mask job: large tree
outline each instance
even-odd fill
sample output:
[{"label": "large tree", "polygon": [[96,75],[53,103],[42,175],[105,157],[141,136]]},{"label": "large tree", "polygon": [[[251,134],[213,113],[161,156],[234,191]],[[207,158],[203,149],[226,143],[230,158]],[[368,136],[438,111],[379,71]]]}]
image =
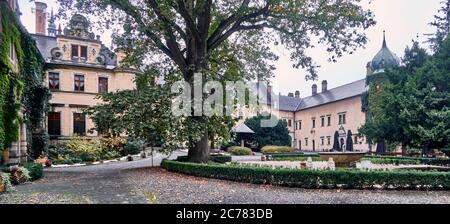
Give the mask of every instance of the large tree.
[{"label": "large tree", "polygon": [[[96,16],[99,21],[107,25],[118,24],[123,28],[123,32],[116,32],[114,39],[117,45],[128,52],[130,58],[143,57],[148,61],[154,61],[165,69],[160,70],[175,70],[180,73],[166,73],[173,76],[165,78],[172,80],[179,78],[193,85],[194,73],[202,73],[204,81],[213,79],[221,80],[225,71],[234,70],[240,79],[265,79],[272,75],[273,66],[267,61],[278,59],[271,50],[272,45],[282,44],[289,50],[294,67],[308,69],[307,79],[315,79],[317,66],[307,54],[307,49],[314,47],[314,43],[326,45],[329,58],[332,62],[347,52],[351,53],[368,42],[362,30],[374,25],[373,14],[360,5],[361,0],[213,0],[94,0],[90,1],[78,0],[59,0],[63,13],[75,9],[89,16]],[[209,153],[208,144],[208,126],[211,126],[208,118],[204,116],[186,118],[186,124],[182,128],[189,130],[189,160],[195,162],[207,162]]]}]

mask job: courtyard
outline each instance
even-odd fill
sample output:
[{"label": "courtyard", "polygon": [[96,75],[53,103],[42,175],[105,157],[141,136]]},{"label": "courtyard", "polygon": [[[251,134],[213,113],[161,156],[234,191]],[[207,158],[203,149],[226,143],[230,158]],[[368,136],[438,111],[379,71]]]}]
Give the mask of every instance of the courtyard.
[{"label": "courtyard", "polygon": [[[450,203],[450,191],[414,191],[374,190],[320,190],[282,187],[241,183],[212,179],[195,177],[169,172],[158,167],[151,167],[151,158],[136,161],[77,167],[57,168],[46,169],[43,178],[37,181],[17,186],[15,191],[0,195],[0,204],[9,203],[22,203],[63,204],[67,203],[88,204],[126,204],[130,203],[149,204],[179,203],[184,204],[229,204],[249,203],[308,204],[331,204],[386,203],[402,204],[407,203],[419,204],[440,203]],[[156,156],[154,162],[158,165],[162,158],[161,156]],[[184,154],[181,152],[175,152],[173,157]]]}]

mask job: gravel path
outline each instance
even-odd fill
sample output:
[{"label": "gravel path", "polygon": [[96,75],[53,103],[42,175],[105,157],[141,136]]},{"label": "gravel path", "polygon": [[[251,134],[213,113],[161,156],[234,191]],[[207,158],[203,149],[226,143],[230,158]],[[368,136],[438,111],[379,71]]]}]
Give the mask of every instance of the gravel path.
[{"label": "gravel path", "polygon": [[[421,204],[428,203],[450,203],[450,191],[372,191],[350,190],[312,190],[240,183],[218,180],[194,177],[168,172],[159,168],[150,168],[151,161],[147,159],[133,162],[124,162],[92,166],[51,169],[45,170],[45,177],[33,183],[17,186],[15,192],[0,195],[0,203],[48,203],[52,204],[59,203],[155,203],[323,203],[327,204],[336,203],[417,203]],[[159,164],[162,157],[155,158],[155,164]]]}]

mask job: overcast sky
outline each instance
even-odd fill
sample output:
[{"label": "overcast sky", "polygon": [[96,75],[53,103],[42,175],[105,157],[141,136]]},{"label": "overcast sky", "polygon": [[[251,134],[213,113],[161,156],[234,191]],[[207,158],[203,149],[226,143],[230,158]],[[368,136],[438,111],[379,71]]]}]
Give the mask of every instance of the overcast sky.
[{"label": "overcast sky", "polygon": [[[400,57],[402,57],[405,47],[411,44],[411,40],[416,38],[418,33],[420,42],[426,40],[425,33],[433,33],[434,29],[428,25],[431,21],[439,8],[439,4],[441,0],[372,0],[370,4],[368,0],[363,0],[364,7],[371,9],[374,13],[377,24],[366,31],[369,41],[365,49],[360,49],[352,55],[346,55],[339,59],[337,63],[331,63],[327,62],[327,55],[325,50],[319,47],[310,51],[316,63],[322,66],[319,71],[319,80],[315,83],[320,84],[323,79],[327,80],[329,88],[335,87],[364,78],[366,74],[366,70],[365,66],[381,48],[383,30],[386,30],[388,47]],[[288,52],[281,47],[277,47],[277,52],[280,56],[280,60],[276,64],[275,78],[272,80],[274,85],[274,91],[279,92],[285,95],[289,92],[300,90],[302,97],[311,95],[311,85],[316,82],[305,82],[305,71],[292,68],[292,64],[289,60]],[[19,0],[20,7],[23,14],[22,21],[31,34],[35,32],[35,16],[32,10],[34,3],[30,3],[29,0]],[[55,0],[41,0],[49,5],[48,13],[53,8],[56,12],[58,8]],[[106,32],[102,34],[102,41],[108,46],[110,46],[110,32]]]}]

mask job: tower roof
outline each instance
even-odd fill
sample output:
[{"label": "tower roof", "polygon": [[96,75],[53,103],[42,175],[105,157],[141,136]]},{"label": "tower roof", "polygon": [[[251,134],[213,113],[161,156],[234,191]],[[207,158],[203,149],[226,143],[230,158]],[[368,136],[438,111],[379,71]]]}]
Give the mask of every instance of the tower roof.
[{"label": "tower roof", "polygon": [[400,59],[388,48],[386,38],[385,31],[383,31],[383,42],[381,50],[374,57],[371,62],[371,67],[373,71],[381,70],[387,68],[387,67],[398,66],[400,63]]}]

